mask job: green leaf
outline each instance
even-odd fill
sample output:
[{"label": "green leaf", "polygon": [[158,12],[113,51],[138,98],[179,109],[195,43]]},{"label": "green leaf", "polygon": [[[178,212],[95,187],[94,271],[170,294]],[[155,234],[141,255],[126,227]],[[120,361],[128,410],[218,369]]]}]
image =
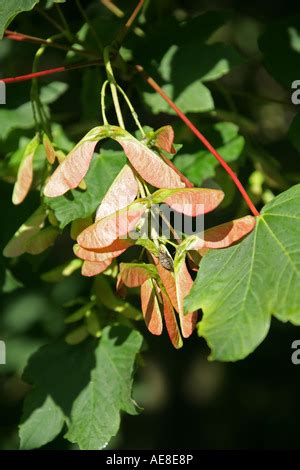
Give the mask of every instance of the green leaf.
[{"label": "green leaf", "polygon": [[106,447],[112,436],[116,435],[120,424],[120,409],[130,414],[136,414],[136,406],[131,397],[132,381],[132,376],[135,358],[142,345],[142,337],[138,332],[122,327],[108,327],[103,330],[99,345],[95,352],[96,364],[91,374],[91,380],[88,386],[81,392],[72,409],[69,430],[66,436],[70,441],[79,445],[80,449],[91,450],[98,450]]},{"label": "green leaf", "polygon": [[20,430],[21,449],[31,449],[41,447],[55,438],[60,432],[66,419],[69,415],[74,401],[89,382],[91,370],[95,365],[94,352],[95,343],[85,342],[75,347],[68,346],[63,340],[43,347],[36,352],[30,359],[23,376],[24,380],[36,386],[26,396]]},{"label": "green leaf", "polygon": [[40,0],[0,0],[0,39],[2,39],[5,30],[10,23],[15,17],[17,15],[22,12],[31,10]]},{"label": "green leaf", "polygon": [[87,187],[85,191],[78,189],[70,191],[67,195],[60,196],[55,198],[45,198],[45,202],[53,211],[62,228],[72,221],[79,218],[84,218],[92,214],[96,209],[102,200],[110,186],[126,162],[126,160],[123,152],[106,150],[102,149],[100,154],[95,154],[92,161],[91,165],[85,180]]},{"label": "green leaf", "polygon": [[[34,127],[34,120],[31,102],[27,102],[14,109],[0,108],[0,140],[6,140],[12,130],[19,129],[30,129]],[[40,96],[42,102],[46,105],[50,104],[57,100],[67,89],[68,85],[62,82],[53,82],[48,85],[41,88]],[[0,5],[0,18],[1,16],[1,3]]]},{"label": "green leaf", "polygon": [[[166,84],[162,87],[175,103],[185,112],[202,112],[212,110],[214,105],[210,90],[201,82],[215,80],[226,74],[235,66],[242,62],[241,58],[231,45],[220,43],[212,43],[212,40],[205,42],[225,18],[215,14],[209,13],[205,15],[201,15],[176,27],[171,35],[173,43],[167,50],[161,51],[158,45],[158,51],[151,54],[152,59],[157,61],[158,65],[156,71],[160,76],[160,84],[163,79]],[[154,113],[164,112],[174,114],[173,110],[155,93],[144,92],[143,96],[146,103]],[[212,23],[207,26],[207,21]],[[162,47],[166,44],[164,40]]]},{"label": "green leaf", "polygon": [[57,147],[63,150],[68,153],[74,148],[75,144],[74,142],[70,141],[66,134],[65,133],[62,126],[60,124],[54,123],[53,123],[51,128],[53,139]]},{"label": "green leaf", "polygon": [[[214,104],[213,99],[209,90],[200,80],[198,80],[188,85],[180,93],[176,93],[174,84],[168,84],[161,87],[164,91],[184,113],[191,112],[202,112],[209,111],[214,109]],[[153,113],[157,114],[162,112],[170,114],[176,114],[165,101],[158,94],[146,92],[143,95],[145,103],[148,105]]]},{"label": "green leaf", "polygon": [[[195,80],[208,81],[217,79],[228,73],[233,66],[241,63],[241,59],[232,47],[220,43],[216,44],[196,44],[190,41],[186,41],[179,46],[175,45],[171,46],[162,59],[159,67],[159,71],[162,77],[166,81],[175,82],[175,87],[180,87],[188,82],[194,82]],[[191,53],[195,60],[191,60]]]},{"label": "green leaf", "polygon": [[186,311],[203,310],[203,318],[199,325],[199,334],[205,338],[212,350],[211,359],[232,361],[243,358],[253,351],[262,341],[268,333],[272,314],[282,321],[289,321],[296,325],[300,325],[300,251],[299,247],[300,227],[300,185],[296,185],[287,191],[280,194],[264,207],[253,232],[237,245],[227,249],[210,251],[203,259],[195,282],[185,304]]},{"label": "green leaf", "polygon": [[40,98],[43,104],[51,104],[57,100],[65,93],[68,88],[68,84],[63,82],[55,81],[52,82],[46,86],[42,87],[40,93]]},{"label": "green leaf", "polygon": [[[209,152],[205,150],[199,150],[195,153],[187,154],[177,154],[174,160],[179,170],[191,181],[198,186],[206,179],[214,177],[216,168],[219,164],[215,157]],[[225,161],[230,162],[237,160],[243,151],[245,143],[244,137],[238,134],[238,126],[229,122],[215,124],[211,129],[206,132],[209,139],[214,142],[218,151]]]},{"label": "green leaf", "polygon": [[0,140],[5,140],[8,136],[11,131],[15,129],[30,129],[34,127],[34,121],[31,104],[29,102],[22,105],[15,109],[0,109]]},{"label": "green leaf", "polygon": [[100,449],[106,446],[109,441],[117,432],[119,427],[121,410],[131,414],[136,414],[136,407],[131,397],[132,377],[135,359],[142,345],[142,338],[140,334],[125,327],[113,327],[104,328],[100,342],[90,338],[77,346],[70,346],[62,341],[44,347],[32,356],[24,373],[25,380],[36,385],[25,398],[24,411],[20,428],[21,448],[28,449],[37,448],[49,442],[58,435],[65,422],[69,428],[66,437],[71,441],[78,444],[81,449],[88,450]]},{"label": "green leaf", "polygon": [[59,434],[63,427],[65,419],[61,409],[56,404],[54,400],[51,396],[43,396],[39,390],[34,389],[25,400],[23,420],[27,420],[20,425],[20,429],[19,433],[21,442],[20,446],[22,450],[32,449],[40,447],[50,442]]}]

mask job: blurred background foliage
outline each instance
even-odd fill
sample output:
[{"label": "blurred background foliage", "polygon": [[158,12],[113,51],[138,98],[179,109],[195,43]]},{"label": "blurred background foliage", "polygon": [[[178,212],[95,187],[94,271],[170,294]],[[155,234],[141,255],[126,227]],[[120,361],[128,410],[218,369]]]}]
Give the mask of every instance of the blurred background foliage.
[{"label": "blurred background foliage", "polygon": [[[128,38],[121,52],[124,61],[143,65],[192,119],[239,175],[258,207],[300,180],[300,123],[299,108],[291,102],[291,83],[300,78],[300,6],[285,0],[240,2],[236,0],[153,0],[148,2],[134,31]],[[148,347],[143,356],[143,365],[138,370],[134,396],[144,410],[139,417],[124,416],[119,434],[110,444],[110,448],[149,448],[153,449],[176,448],[299,448],[298,423],[300,418],[299,393],[299,369],[291,363],[291,342],[300,335],[300,328],[273,320],[270,335],[248,359],[232,364],[207,362],[208,348],[195,334],[180,351],[174,351],[165,335],[161,338],[153,337],[143,329]],[[0,369],[0,449],[14,449],[18,447],[17,426],[27,385],[22,382],[21,375],[28,358],[40,346],[65,334],[64,316],[71,311],[74,299],[84,298],[90,288],[90,281],[81,277],[78,271],[54,283],[43,281],[42,274],[72,258],[72,244],[68,236],[62,236],[51,249],[38,256],[26,255],[8,262],[1,259],[3,288],[1,299],[0,336],[7,343],[7,364]],[[225,189],[226,198],[219,212],[207,218],[206,224],[215,224],[247,213],[244,204],[231,181],[214,159],[196,140],[160,98],[120,60],[117,64],[116,74],[137,108],[143,124],[156,128],[169,123],[175,128],[176,142],[183,145],[174,160],[179,169],[196,184]],[[33,191],[22,206],[14,207],[11,202],[12,186],[24,146],[31,138],[34,124],[30,103],[30,81],[7,86],[7,105],[0,108],[0,184],[2,216],[1,251],[16,230],[38,205],[39,193]],[[101,67],[92,67],[41,80],[43,102],[50,107],[53,133],[65,152],[100,119],[99,91],[105,75]],[[14,76],[30,72],[37,45],[14,42],[4,39],[0,45],[1,76]],[[109,44],[121,21],[98,0],[81,2],[86,14],[104,43]],[[53,36],[53,26],[36,10],[17,16],[10,29],[44,38]],[[71,29],[91,50],[97,50],[97,43],[76,7],[76,3],[68,0],[62,7]],[[40,69],[55,67],[65,62],[64,52],[49,48],[40,61]],[[45,448],[60,449],[72,448],[61,436]],[[116,1],[120,10],[130,11],[135,1]],[[69,222],[65,209],[60,207],[63,225]],[[68,62],[78,61],[76,54],[68,53]],[[128,113],[124,110],[128,122],[132,122]]]}]

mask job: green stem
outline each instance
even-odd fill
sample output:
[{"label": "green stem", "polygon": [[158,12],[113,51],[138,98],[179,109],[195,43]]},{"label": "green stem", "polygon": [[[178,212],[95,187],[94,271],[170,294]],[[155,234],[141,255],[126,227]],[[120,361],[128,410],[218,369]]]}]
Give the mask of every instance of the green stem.
[{"label": "green stem", "polygon": [[[32,108],[37,130],[40,132],[41,128],[45,131],[51,139],[51,128],[48,117],[43,104],[40,99],[39,93],[38,82],[37,77],[32,80],[31,94]],[[37,51],[34,58],[32,70],[32,73],[36,73],[38,68],[39,61],[41,57],[46,50],[47,44],[43,44]],[[55,38],[61,37],[61,34],[53,36],[47,40],[47,42],[51,43],[52,39],[57,39]]]},{"label": "green stem", "polygon": [[[37,132],[41,133],[41,129],[46,129],[46,124],[43,111],[42,110],[43,106],[39,96],[38,83],[36,78],[32,80],[31,93],[31,99],[33,114],[35,122]],[[45,46],[41,46],[36,53],[33,62],[32,73],[35,73],[37,70],[38,62],[44,51]]]},{"label": "green stem", "polygon": [[118,85],[117,86],[116,84],[117,88],[124,98],[127,104],[133,118],[135,122],[143,137],[146,135],[143,128],[140,123],[138,116],[130,100],[124,90]]},{"label": "green stem", "polygon": [[110,48],[108,45],[104,50],[104,55],[103,55],[108,81],[110,85],[111,92],[115,110],[117,117],[118,122],[120,127],[125,130],[125,126],[120,106],[118,95],[116,82],[110,60]]},{"label": "green stem", "polygon": [[107,79],[103,84],[101,90],[101,105],[102,117],[104,125],[108,125],[108,121],[106,116],[106,112],[105,99],[106,88],[109,83]]}]

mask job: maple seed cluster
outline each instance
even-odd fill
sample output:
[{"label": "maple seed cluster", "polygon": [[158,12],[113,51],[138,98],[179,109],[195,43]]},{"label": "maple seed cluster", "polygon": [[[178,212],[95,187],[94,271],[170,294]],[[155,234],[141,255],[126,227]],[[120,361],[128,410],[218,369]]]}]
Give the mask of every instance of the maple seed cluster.
[{"label": "maple seed cluster", "polygon": [[[74,250],[77,257],[83,260],[82,274],[86,276],[94,276],[103,272],[111,265],[112,261],[134,245],[140,245],[147,257],[147,262],[120,263],[116,290],[123,295],[126,288],[141,287],[141,306],[145,322],[151,334],[160,335],[163,330],[163,318],[172,344],[177,348],[182,347],[182,339],[190,336],[196,326],[197,312],[184,312],[184,299],[189,293],[193,283],[191,272],[198,270],[200,260],[208,249],[226,247],[236,242],[252,230],[255,224],[255,217],[248,216],[208,230],[199,235],[175,237],[173,241],[157,237],[132,237],[131,235],[153,208],[162,203],[167,204],[172,210],[190,217],[202,216],[216,208],[223,201],[224,193],[218,189],[194,188],[165,155],[174,153],[174,133],[171,126],[165,126],[147,135],[141,142],[121,127],[106,125],[91,129],[59,165],[49,179],[44,189],[44,194],[49,197],[57,197],[83,184],[90,165],[96,145],[101,140],[110,138],[121,144],[128,161],[113,182],[96,211],[95,222],[86,228],[78,235]],[[49,142],[45,142],[46,151],[49,156],[48,160],[53,163],[51,148]],[[166,246],[170,242],[175,253],[174,260]]]}]

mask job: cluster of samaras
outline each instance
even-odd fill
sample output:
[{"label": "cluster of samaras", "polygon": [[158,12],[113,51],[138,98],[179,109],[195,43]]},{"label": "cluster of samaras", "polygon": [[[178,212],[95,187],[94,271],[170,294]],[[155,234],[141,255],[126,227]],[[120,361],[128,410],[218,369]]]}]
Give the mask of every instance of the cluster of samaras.
[{"label": "cluster of samaras", "polygon": [[[168,240],[135,237],[131,236],[153,208],[163,203],[178,213],[191,217],[199,217],[215,209],[225,196],[221,190],[201,188],[195,188],[178,170],[167,157],[166,153],[175,153],[173,145],[174,134],[171,126],[165,126],[155,132],[151,132],[141,142],[120,127],[107,125],[91,129],[58,166],[45,185],[44,194],[49,197],[61,196],[69,190],[82,186],[93,156],[96,145],[101,139],[110,138],[118,142],[123,149],[128,161],[113,182],[97,210],[94,223],[86,228],[79,234],[74,250],[77,257],[83,260],[82,275],[93,276],[106,270],[114,259],[136,244],[143,246],[148,258],[148,262],[120,263],[117,285],[118,292],[123,293],[126,287],[140,287],[142,311],[147,326],[150,332],[159,336],[163,329],[163,318],[172,343],[177,348],[182,345],[182,337],[186,338],[190,336],[196,326],[197,312],[184,312],[184,300],[191,288],[193,282],[190,272],[198,269],[200,259],[208,249],[229,247],[252,230],[255,224],[254,217],[249,216],[203,231],[200,235],[184,236],[182,241],[176,245],[174,259],[170,257],[166,244]],[[28,162],[20,169],[14,193],[16,202],[21,201],[26,192],[29,170],[36,145],[35,140],[31,145]],[[48,160],[52,165],[55,160],[55,151],[46,137],[44,143]]]}]

